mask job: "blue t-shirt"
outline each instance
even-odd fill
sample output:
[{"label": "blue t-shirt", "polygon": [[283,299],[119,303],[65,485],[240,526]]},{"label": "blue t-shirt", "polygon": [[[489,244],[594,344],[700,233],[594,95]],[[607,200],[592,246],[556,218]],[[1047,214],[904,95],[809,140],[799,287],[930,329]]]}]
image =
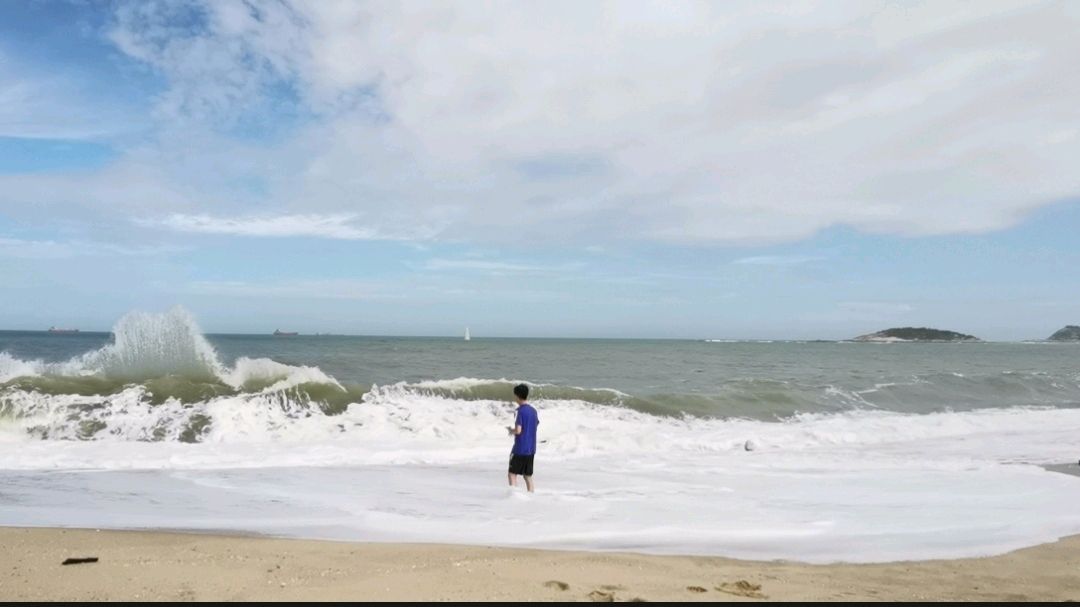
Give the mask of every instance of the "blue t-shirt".
[{"label": "blue t-shirt", "polygon": [[515,436],[512,453],[516,455],[534,455],[536,451],[536,439],[537,427],[539,422],[536,410],[530,405],[526,403],[518,407],[515,426],[520,425],[522,429],[521,433]]}]

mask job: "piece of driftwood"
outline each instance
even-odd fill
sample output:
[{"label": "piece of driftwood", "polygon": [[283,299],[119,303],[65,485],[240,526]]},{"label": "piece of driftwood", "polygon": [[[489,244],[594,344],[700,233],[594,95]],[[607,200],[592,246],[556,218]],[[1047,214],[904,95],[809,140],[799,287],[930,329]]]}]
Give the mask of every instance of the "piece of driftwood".
[{"label": "piece of driftwood", "polygon": [[61,565],[68,565],[88,563],[95,563],[99,561],[98,557],[77,557],[79,558],[71,557],[73,558],[68,558],[63,561]]}]

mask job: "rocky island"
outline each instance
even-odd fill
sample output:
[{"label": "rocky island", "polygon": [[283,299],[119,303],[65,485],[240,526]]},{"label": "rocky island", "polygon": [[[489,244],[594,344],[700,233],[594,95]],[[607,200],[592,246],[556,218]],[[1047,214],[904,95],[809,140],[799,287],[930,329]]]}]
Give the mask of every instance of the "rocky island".
[{"label": "rocky island", "polygon": [[952,331],[924,328],[904,327],[902,328],[892,328],[870,334],[858,336],[852,341],[867,342],[963,342],[980,341],[977,337]]},{"label": "rocky island", "polygon": [[1049,337],[1047,341],[1080,341],[1080,326],[1074,325],[1067,325],[1067,326],[1059,330]]}]

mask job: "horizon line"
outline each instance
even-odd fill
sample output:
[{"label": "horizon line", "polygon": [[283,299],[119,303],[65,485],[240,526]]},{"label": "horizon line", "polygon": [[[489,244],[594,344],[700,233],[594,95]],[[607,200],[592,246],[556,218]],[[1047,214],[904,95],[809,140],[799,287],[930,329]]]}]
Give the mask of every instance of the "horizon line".
[{"label": "horizon line", "polygon": [[[973,341],[921,341],[915,340],[891,342],[857,341],[858,336],[847,338],[739,338],[695,337],[664,337],[568,336],[488,335],[479,337],[471,336],[472,341],[488,339],[582,340],[665,341],[680,341],[726,343],[875,343],[879,344],[910,343],[1071,343],[1067,341],[1058,341],[1047,338],[1013,339],[987,339],[977,338]],[[461,335],[409,335],[350,333],[298,332],[294,335],[276,335],[272,332],[261,333],[249,332],[228,332],[209,331],[200,333],[205,336],[244,337],[277,337],[281,339],[300,337],[337,337],[415,339],[444,339],[465,341]],[[0,329],[0,333],[37,333],[69,336],[76,335],[114,335],[114,330],[77,330],[52,333],[47,329]]]}]

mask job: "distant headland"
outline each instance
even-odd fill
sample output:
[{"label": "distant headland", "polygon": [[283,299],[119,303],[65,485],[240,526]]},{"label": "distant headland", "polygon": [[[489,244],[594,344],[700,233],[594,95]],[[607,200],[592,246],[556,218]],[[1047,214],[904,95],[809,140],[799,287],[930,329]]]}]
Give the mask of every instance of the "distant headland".
[{"label": "distant headland", "polygon": [[982,341],[974,336],[952,331],[927,328],[902,327],[904,328],[892,328],[870,334],[855,337],[852,341],[867,342],[962,342]]},{"label": "distant headland", "polygon": [[1068,325],[1057,331],[1048,338],[1048,341],[1080,341],[1080,326],[1074,325]]}]

